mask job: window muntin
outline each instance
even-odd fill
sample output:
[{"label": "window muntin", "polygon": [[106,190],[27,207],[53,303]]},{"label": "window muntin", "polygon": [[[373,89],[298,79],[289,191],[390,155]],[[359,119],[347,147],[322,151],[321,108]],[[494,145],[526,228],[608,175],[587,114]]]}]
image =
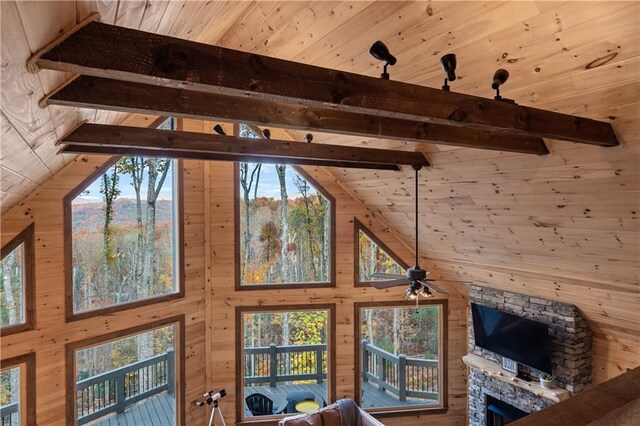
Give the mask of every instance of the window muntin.
[{"label": "window muntin", "polygon": [[356,245],[356,283],[359,284],[371,282],[377,279],[370,276],[376,272],[405,275],[408,266],[393,253],[371,232],[360,222],[354,218]]},{"label": "window muntin", "polygon": [[[97,178],[90,183],[70,201],[72,274],[73,314],[82,313],[179,293],[180,281],[179,206],[179,162],[171,159],[136,157],[122,157]],[[168,128],[170,119],[159,128]]]},{"label": "window muntin", "polygon": [[[238,180],[239,274],[240,285],[275,284],[327,283],[331,281],[332,267],[332,217],[333,201],[319,188],[314,187],[314,183],[297,169],[284,165],[240,163]],[[260,138],[249,126],[240,126],[241,137]]]},{"label": "window muntin", "polygon": [[34,276],[34,246],[33,241],[34,225],[32,224],[2,248],[0,263],[0,324],[2,331],[2,336],[31,329],[34,327],[33,294]]},{"label": "window muntin", "polygon": [[[287,310],[242,311],[239,316],[241,331],[241,369],[243,373],[239,380],[242,391],[240,401],[240,417],[244,419],[274,415],[294,414],[298,412],[295,407],[298,402],[305,400],[314,400],[320,408],[330,401],[332,381],[330,369],[333,368],[330,345],[331,310],[319,307],[317,309]],[[271,414],[255,410],[248,398],[256,394],[264,395],[271,406]]]},{"label": "window muntin", "polygon": [[74,365],[73,369],[74,391],[75,395],[73,411],[76,424],[94,424],[103,422],[107,419],[117,421],[124,417],[132,421],[138,411],[148,412],[150,417],[161,424],[177,424],[176,389],[179,371],[176,353],[177,341],[176,323],[164,326],[103,343],[75,350],[73,354]]},{"label": "window muntin", "polygon": [[444,302],[436,302],[418,306],[400,303],[371,306],[359,306],[358,312],[359,360],[359,370],[357,376],[360,392],[360,405],[369,410],[379,412],[390,412],[436,408],[443,408],[445,399],[444,376],[446,369],[446,361],[444,356],[446,308]]}]

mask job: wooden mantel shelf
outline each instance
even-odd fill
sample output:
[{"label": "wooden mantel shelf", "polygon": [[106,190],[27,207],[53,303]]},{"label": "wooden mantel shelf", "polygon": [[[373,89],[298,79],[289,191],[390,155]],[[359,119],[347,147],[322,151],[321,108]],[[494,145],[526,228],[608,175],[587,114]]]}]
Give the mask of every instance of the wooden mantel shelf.
[{"label": "wooden mantel shelf", "polygon": [[541,397],[557,402],[570,398],[570,393],[567,389],[557,388],[547,389],[542,387],[538,382],[529,382],[516,378],[514,374],[505,370],[497,363],[486,359],[477,355],[471,354],[467,354],[462,358],[464,363],[470,367],[480,370],[484,374],[490,377],[507,382],[513,385],[527,390]]}]

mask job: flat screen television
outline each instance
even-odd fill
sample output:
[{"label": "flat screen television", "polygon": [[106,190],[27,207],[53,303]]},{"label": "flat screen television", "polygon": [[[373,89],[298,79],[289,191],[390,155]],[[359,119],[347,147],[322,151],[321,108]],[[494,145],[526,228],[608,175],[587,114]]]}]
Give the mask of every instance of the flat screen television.
[{"label": "flat screen television", "polygon": [[477,346],[511,359],[540,371],[551,374],[552,370],[551,361],[550,342],[547,325],[514,315],[493,308],[471,303],[475,341]]}]

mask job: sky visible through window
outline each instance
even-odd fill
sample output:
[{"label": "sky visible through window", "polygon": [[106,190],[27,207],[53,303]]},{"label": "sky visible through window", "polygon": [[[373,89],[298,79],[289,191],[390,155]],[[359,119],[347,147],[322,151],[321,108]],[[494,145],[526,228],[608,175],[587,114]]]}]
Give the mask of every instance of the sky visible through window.
[{"label": "sky visible through window", "polygon": [[[97,179],[72,202],[77,203],[90,203],[103,202],[103,196],[100,192],[101,179]],[[119,188],[121,192],[118,197],[120,199],[135,199],[135,192],[132,183],[132,179],[130,175],[121,173],[119,175]],[[159,200],[171,200],[173,192],[173,180],[169,176],[165,181],[160,191]],[[141,192],[142,199],[147,199],[147,187],[144,185]],[[147,174],[145,170],[145,181]]]}]

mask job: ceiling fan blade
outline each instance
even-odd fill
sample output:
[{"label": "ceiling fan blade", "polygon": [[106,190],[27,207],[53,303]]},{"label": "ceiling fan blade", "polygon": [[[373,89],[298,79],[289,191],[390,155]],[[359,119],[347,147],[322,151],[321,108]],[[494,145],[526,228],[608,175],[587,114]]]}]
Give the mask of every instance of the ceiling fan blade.
[{"label": "ceiling fan blade", "polygon": [[436,292],[436,293],[448,295],[449,293],[446,291],[436,286],[429,282],[430,283],[425,282],[423,282],[428,280],[423,280],[423,281],[419,281],[421,284]]},{"label": "ceiling fan blade", "polygon": [[387,279],[394,279],[407,278],[403,275],[395,274],[384,273],[380,272],[376,272],[371,275],[370,278]]},{"label": "ceiling fan blade", "polygon": [[452,280],[440,279],[424,279],[423,281],[432,282],[434,281],[439,282],[450,282],[455,283],[470,284],[474,282],[472,281]]},{"label": "ceiling fan blade", "polygon": [[383,281],[374,281],[370,283],[374,288],[379,289],[384,289],[392,287],[401,286],[406,286],[410,283],[409,279],[405,277],[406,278],[395,279],[397,280]]}]

